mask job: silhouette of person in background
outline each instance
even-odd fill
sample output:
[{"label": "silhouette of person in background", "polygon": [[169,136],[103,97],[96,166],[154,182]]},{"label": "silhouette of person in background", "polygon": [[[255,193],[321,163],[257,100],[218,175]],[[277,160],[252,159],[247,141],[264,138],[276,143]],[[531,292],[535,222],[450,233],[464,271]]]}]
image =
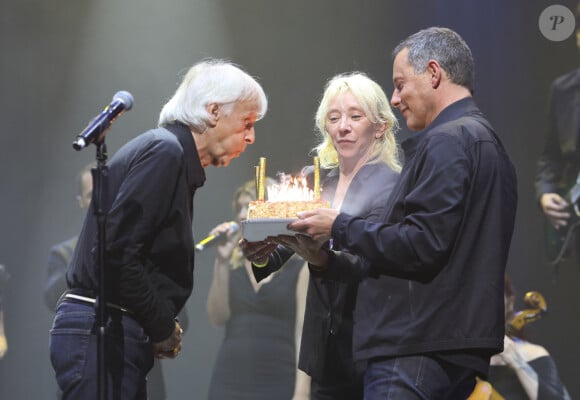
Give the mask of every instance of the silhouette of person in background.
[{"label": "silhouette of person in background", "polygon": [[[75,247],[79,236],[75,236],[69,239],[55,245],[50,250],[48,260],[48,274],[44,290],[44,296],[45,302],[50,311],[54,312],[58,301],[61,296],[67,289],[66,276],[66,270],[74,252]],[[91,169],[97,166],[95,162],[91,162],[82,168],[77,175],[78,192],[77,199],[81,210],[85,213],[88,208],[92,199],[93,183]],[[166,399],[166,393],[161,360],[156,359],[153,368],[149,374],[147,383],[149,398],[151,400],[162,400]],[[184,310],[177,315],[181,326],[185,332],[188,326],[188,318],[187,314]],[[56,397],[60,398],[62,394],[59,389]],[[0,348],[2,339],[0,337]]]},{"label": "silhouette of person in background", "polygon": [[[254,277],[249,261],[245,260],[238,244],[241,235],[231,222],[224,222],[211,229],[210,234],[227,233],[227,240],[217,246],[213,278],[207,299],[207,311],[210,322],[217,326],[225,326],[225,335],[216,359],[209,389],[209,400],[251,399],[256,400],[286,399],[307,400],[309,381],[303,372],[298,371],[297,366],[308,281],[308,270],[303,259],[296,256],[288,259],[280,270],[258,283]],[[255,181],[250,181],[238,188],[234,194],[233,205],[237,225],[246,218],[249,202],[256,199]]]},{"label": "silhouette of person in background", "polygon": [[[60,296],[64,293],[67,288],[66,279],[66,271],[73,254],[78,238],[78,234],[73,237],[54,246],[49,250],[48,267],[48,274],[44,290],[44,298],[47,306],[53,313]],[[92,195],[93,187],[91,169],[97,165],[93,162],[83,167],[77,176],[78,190],[77,200],[82,211],[86,212],[90,204]]]},{"label": "silhouette of person in background", "polygon": [[[556,78],[553,82],[550,89],[548,130],[546,136],[544,149],[537,163],[537,171],[535,187],[538,202],[549,223],[555,230],[548,229],[548,256],[553,265],[557,266],[560,261],[559,254],[565,254],[565,240],[569,233],[571,241],[579,265],[580,263],[580,237],[577,233],[577,229],[571,231],[570,226],[573,221],[571,214],[577,212],[570,208],[571,203],[578,205],[580,191],[574,193],[569,190],[576,184],[580,184],[580,67]],[[576,43],[580,51],[580,1],[576,8]]]}]

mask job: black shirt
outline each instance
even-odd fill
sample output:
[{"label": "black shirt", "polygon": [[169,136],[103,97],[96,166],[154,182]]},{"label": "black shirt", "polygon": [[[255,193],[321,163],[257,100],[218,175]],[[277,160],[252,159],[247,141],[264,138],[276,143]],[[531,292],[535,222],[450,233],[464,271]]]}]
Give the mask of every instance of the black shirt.
[{"label": "black shirt", "polygon": [[[107,192],[103,195],[111,206],[106,218],[106,245],[105,256],[107,301],[116,303],[131,310],[154,342],[166,339],[173,333],[174,319],[191,293],[193,286],[193,271],[194,259],[192,229],[194,191],[205,182],[205,173],[201,165],[193,137],[187,125],[175,124],[145,132],[123,146],[112,158],[108,167]],[[73,292],[94,297],[98,291],[98,276],[96,262],[97,248],[97,222],[93,209],[94,200],[87,214],[75,253],[67,273],[67,284]]]}]

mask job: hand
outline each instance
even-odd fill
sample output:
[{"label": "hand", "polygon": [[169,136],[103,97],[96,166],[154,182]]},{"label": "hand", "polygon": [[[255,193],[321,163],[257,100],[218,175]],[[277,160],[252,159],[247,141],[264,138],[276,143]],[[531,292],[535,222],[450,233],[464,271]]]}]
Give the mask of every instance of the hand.
[{"label": "hand", "polygon": [[217,257],[224,261],[229,261],[235,248],[237,245],[236,234],[237,230],[233,228],[232,222],[223,222],[212,229],[209,233],[210,236],[213,235],[227,234],[227,240],[221,243],[216,246]]},{"label": "hand", "polygon": [[183,330],[176,320],[174,330],[172,334],[166,339],[160,342],[153,342],[153,349],[154,357],[161,359],[166,358],[170,358],[174,359],[178,356],[181,350],[182,346],[182,338]]},{"label": "hand", "polygon": [[247,240],[243,239],[239,241],[239,245],[243,253],[245,258],[249,260],[250,262],[260,264],[266,262],[269,256],[276,248],[277,244],[271,241],[248,242]]},{"label": "hand", "polygon": [[556,193],[546,193],[541,196],[540,201],[541,206],[544,213],[554,228],[558,229],[563,226],[566,226],[570,217],[570,213],[564,210],[569,206],[568,202]]},{"label": "hand", "polygon": [[308,234],[313,239],[316,241],[330,240],[332,227],[335,220],[340,211],[326,208],[317,209],[317,210],[300,212],[298,214],[299,220],[288,225],[289,229]]},{"label": "hand", "polygon": [[301,234],[296,235],[279,235],[268,239],[274,242],[283,245],[291,249],[309,263],[319,267],[325,267],[328,261],[328,253],[322,249],[322,247],[326,241],[324,240],[314,240],[308,236]]}]

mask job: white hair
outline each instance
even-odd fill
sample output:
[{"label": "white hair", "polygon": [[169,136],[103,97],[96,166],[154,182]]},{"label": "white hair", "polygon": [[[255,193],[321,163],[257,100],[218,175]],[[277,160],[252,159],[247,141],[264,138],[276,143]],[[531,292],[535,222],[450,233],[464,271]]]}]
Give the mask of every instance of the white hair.
[{"label": "white hair", "polygon": [[206,131],[211,117],[206,108],[208,104],[215,103],[221,106],[224,113],[229,114],[235,102],[251,101],[255,102],[258,109],[258,120],[264,116],[267,110],[267,99],[263,89],[255,79],[234,64],[221,60],[207,60],[196,64],[189,69],[173,96],[163,107],[160,113],[158,125],[162,126],[176,122],[180,122],[199,132]]}]

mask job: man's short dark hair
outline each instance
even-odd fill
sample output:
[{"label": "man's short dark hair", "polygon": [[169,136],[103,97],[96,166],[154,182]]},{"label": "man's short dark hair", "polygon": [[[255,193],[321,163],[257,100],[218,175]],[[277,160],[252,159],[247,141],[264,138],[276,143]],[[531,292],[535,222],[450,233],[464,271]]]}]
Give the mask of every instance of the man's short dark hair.
[{"label": "man's short dark hair", "polygon": [[413,67],[416,73],[422,73],[426,70],[429,60],[436,60],[447,74],[452,82],[458,85],[466,87],[473,93],[474,71],[474,60],[470,49],[461,36],[451,29],[439,27],[431,27],[420,31],[410,36],[401,42],[393,51],[393,58],[397,56],[404,48],[408,49],[408,61]]}]

